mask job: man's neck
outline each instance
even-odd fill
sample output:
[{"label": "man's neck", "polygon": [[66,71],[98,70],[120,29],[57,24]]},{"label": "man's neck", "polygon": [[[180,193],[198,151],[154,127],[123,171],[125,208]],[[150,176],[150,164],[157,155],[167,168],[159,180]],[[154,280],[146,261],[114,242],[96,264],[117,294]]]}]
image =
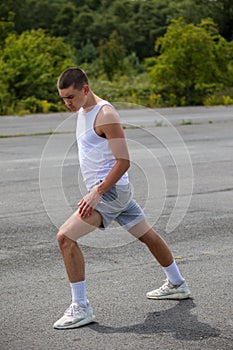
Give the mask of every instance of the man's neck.
[{"label": "man's neck", "polygon": [[90,112],[96,104],[102,100],[101,98],[100,98],[91,91],[90,91],[87,97],[86,103],[83,105],[83,109],[85,113]]}]

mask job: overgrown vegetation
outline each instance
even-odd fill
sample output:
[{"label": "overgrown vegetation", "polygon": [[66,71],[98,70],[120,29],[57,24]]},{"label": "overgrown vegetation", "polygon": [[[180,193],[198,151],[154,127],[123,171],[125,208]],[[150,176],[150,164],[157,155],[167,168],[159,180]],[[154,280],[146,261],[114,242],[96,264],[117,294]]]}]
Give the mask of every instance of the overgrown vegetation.
[{"label": "overgrown vegetation", "polygon": [[58,97],[56,89],[56,80],[62,70],[70,66],[78,66],[87,71],[93,89],[99,95],[114,102],[122,101],[152,107],[194,105],[233,104],[233,6],[231,0],[179,0],[175,1],[151,0],[69,0],[65,2],[60,0],[49,1],[45,0],[2,0],[0,6],[0,114],[21,114],[64,110],[64,107]]}]

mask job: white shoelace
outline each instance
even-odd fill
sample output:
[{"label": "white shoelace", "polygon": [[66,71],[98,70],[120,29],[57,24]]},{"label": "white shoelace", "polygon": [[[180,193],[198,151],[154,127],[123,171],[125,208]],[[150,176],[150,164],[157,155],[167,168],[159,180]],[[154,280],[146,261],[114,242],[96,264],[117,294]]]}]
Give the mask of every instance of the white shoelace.
[{"label": "white shoelace", "polygon": [[175,287],[170,283],[171,282],[167,279],[166,278],[165,282],[158,290],[162,292],[166,291],[167,289],[171,289]]},{"label": "white shoelace", "polygon": [[72,316],[80,311],[81,311],[82,307],[75,303],[72,303],[67,309],[64,314],[64,315],[71,316]]}]

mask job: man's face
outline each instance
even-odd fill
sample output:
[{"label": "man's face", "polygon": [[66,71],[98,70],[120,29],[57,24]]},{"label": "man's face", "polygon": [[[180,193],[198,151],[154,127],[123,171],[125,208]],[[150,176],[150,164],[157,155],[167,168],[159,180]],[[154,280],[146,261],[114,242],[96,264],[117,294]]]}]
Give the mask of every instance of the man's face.
[{"label": "man's face", "polygon": [[82,89],[80,90],[75,89],[73,86],[71,86],[65,89],[58,89],[59,94],[60,96],[63,100],[65,104],[71,111],[75,112],[85,105],[87,99],[87,95],[89,91],[89,87],[88,85],[84,85]]}]

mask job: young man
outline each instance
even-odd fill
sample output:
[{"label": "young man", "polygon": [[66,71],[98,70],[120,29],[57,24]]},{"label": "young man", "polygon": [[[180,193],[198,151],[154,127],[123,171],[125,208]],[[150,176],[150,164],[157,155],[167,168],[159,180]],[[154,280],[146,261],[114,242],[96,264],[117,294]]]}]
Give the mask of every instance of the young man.
[{"label": "young man", "polygon": [[54,328],[59,329],[75,328],[93,322],[95,318],[92,308],[86,298],[85,273],[84,257],[77,243],[80,237],[98,228],[104,229],[114,220],[142,242],[146,244],[153,255],[164,269],[167,279],[165,283],[160,288],[147,293],[147,298],[154,299],[184,299],[190,297],[190,291],[175,262],[171,252],[166,243],[161,237],[148,223],[140,206],[132,199],[129,180],[127,171],[130,165],[128,150],[124,134],[117,112],[110,103],[95,95],[89,86],[88,79],[84,71],[78,68],[69,68],[62,73],[58,80],[58,90],[60,96],[70,110],[77,113],[77,128],[76,133],[81,171],[88,193],[78,203],[79,208],[60,228],[57,238],[71,286],[72,302],[61,318],[54,324]]}]

